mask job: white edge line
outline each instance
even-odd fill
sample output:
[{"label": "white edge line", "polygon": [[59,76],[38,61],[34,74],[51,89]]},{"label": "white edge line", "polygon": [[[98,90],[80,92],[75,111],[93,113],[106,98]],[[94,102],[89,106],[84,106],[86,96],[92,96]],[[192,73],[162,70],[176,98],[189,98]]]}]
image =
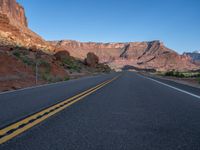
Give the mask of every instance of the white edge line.
[{"label": "white edge line", "polygon": [[62,83],[69,82],[67,81],[59,81],[61,82],[49,83],[44,84],[33,86],[27,87],[15,90],[6,91],[4,92],[0,92],[0,95],[4,94],[13,93],[21,91],[33,89],[37,88],[42,87],[53,85],[59,84]]},{"label": "white edge line", "polygon": [[200,99],[200,96],[197,95],[189,92],[175,87],[168,84],[166,84],[164,83],[151,78],[140,75],[138,75],[142,77],[150,80],[163,85],[171,88],[181,92],[187,94],[196,98]]},{"label": "white edge line", "polygon": [[[97,77],[102,76],[100,75],[95,75],[93,76],[87,76],[75,79],[71,79],[66,81],[63,81],[52,83],[43,84],[29,87],[27,87],[15,90],[8,91],[2,92],[0,92],[0,95],[6,94],[13,93],[21,91],[34,89],[37,88],[44,87],[48,86],[55,85],[63,83],[77,81],[75,80],[88,79],[93,77]],[[102,75],[106,75],[107,74],[102,74]]]}]

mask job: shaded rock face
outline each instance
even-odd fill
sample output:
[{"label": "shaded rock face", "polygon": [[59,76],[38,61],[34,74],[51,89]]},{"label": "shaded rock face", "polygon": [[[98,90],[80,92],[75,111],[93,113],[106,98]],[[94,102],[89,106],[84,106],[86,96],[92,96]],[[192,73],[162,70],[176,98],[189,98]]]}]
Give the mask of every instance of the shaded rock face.
[{"label": "shaded rock face", "polygon": [[97,57],[94,53],[90,52],[87,54],[87,56],[85,60],[86,65],[90,66],[91,67],[96,67],[98,65],[99,61],[98,55]]},{"label": "shaded rock face", "polygon": [[133,66],[137,68],[144,69],[154,69],[158,71],[178,70],[181,71],[195,70],[199,68],[199,66],[192,63],[191,58],[187,56],[178,54],[174,51],[166,47],[165,47],[163,43],[159,41],[143,42],[118,43],[97,43],[91,42],[85,43],[74,41],[54,41],[49,43],[53,44],[57,49],[63,48],[68,50],[72,56],[82,59],[86,58],[88,53],[91,52],[98,56],[100,63],[107,63],[111,68],[116,69],[121,69],[125,66]]},{"label": "shaded rock face", "polygon": [[[6,51],[1,48],[0,49],[0,91],[4,91],[18,89],[25,87],[32,86],[36,85],[35,80],[35,67],[36,61],[38,64],[38,84],[42,84],[46,83],[53,82],[61,81],[69,77],[68,71],[63,68],[64,67],[60,65],[60,62],[55,60],[52,56],[45,53],[41,51],[37,51],[37,53],[33,51],[30,51],[26,49],[21,49],[9,51]],[[38,58],[37,56],[39,52],[40,57]]]},{"label": "shaded rock face", "polygon": [[49,43],[44,40],[38,35],[30,30],[27,26],[28,26],[27,20],[25,14],[24,8],[17,3],[16,0],[0,0],[0,46],[17,47],[22,47],[29,48],[34,46],[38,49],[40,49],[48,52],[54,49]]},{"label": "shaded rock face", "polygon": [[2,53],[0,50],[0,86],[0,91],[4,91],[16,89],[33,85],[35,80],[34,73],[34,71],[23,63],[12,56],[6,53]]}]

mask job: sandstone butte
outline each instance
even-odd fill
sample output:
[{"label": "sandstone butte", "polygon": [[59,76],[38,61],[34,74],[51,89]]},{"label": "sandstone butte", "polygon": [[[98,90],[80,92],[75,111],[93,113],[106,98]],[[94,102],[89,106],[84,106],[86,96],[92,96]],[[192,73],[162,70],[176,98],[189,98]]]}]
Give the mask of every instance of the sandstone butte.
[{"label": "sandstone butte", "polygon": [[190,70],[196,70],[200,68],[197,64],[192,63],[191,58],[185,55],[180,55],[174,51],[166,47],[163,43],[159,41],[143,42],[115,43],[100,43],[90,42],[84,43],[76,41],[67,40],[57,41],[46,41],[41,37],[29,29],[27,21],[25,14],[24,8],[15,1],[17,0],[0,0],[0,46],[4,48],[15,47],[24,47],[29,48],[34,47],[35,49],[39,49],[49,54],[53,54],[58,51],[62,51],[65,50],[69,52],[71,56],[84,60],[86,57],[88,52],[93,52],[99,57],[99,61],[103,63],[107,63],[111,68],[118,69],[124,68],[126,66],[134,66],[135,68],[146,69],[154,69],[158,71],[177,70],[181,71]]}]

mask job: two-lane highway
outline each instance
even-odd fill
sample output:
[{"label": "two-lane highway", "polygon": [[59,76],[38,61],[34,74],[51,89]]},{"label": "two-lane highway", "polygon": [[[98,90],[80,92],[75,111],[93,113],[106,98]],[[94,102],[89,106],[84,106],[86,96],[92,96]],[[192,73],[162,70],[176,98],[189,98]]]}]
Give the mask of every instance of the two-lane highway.
[{"label": "two-lane highway", "polygon": [[10,93],[0,95],[0,124],[3,129],[10,123],[17,121],[26,116],[67,99],[84,91],[94,88],[92,92],[88,93],[85,97],[59,112],[5,143],[0,145],[0,149],[4,150],[56,150],[83,150],[87,149],[102,150],[133,150],[200,150],[200,102],[198,90],[192,93],[180,85],[177,88],[170,84],[155,81],[131,72],[124,72],[120,74],[113,74],[83,79],[49,86]]}]

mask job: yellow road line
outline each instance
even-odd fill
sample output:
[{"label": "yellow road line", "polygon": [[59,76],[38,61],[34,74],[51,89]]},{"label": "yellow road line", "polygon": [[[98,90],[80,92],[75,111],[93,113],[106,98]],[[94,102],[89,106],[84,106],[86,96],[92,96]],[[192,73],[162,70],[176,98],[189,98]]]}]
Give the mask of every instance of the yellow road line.
[{"label": "yellow road line", "polygon": [[12,129],[17,127],[23,123],[28,122],[28,121],[33,119],[40,115],[45,114],[43,113],[47,112],[52,109],[58,107],[58,106],[63,104],[66,103],[66,102],[74,99],[92,90],[99,86],[100,86],[105,83],[109,81],[106,81],[94,87],[79,94],[72,97],[57,104],[52,106],[53,107],[50,107],[31,116],[28,117],[22,120],[7,127],[1,130],[0,131],[0,135],[3,135]]},{"label": "yellow road line", "polygon": [[[61,111],[67,107],[79,101],[85,97],[93,93],[118,78],[119,77],[116,77],[112,79],[104,82],[92,88],[70,98],[63,101],[48,108],[37,113],[22,120],[6,127],[5,128],[0,130],[0,144],[2,144],[13,138],[29,129],[34,126],[50,117],[55,114]],[[9,130],[11,133],[9,135]],[[12,133],[11,131],[14,130]],[[20,127],[21,126],[23,127]]]}]

